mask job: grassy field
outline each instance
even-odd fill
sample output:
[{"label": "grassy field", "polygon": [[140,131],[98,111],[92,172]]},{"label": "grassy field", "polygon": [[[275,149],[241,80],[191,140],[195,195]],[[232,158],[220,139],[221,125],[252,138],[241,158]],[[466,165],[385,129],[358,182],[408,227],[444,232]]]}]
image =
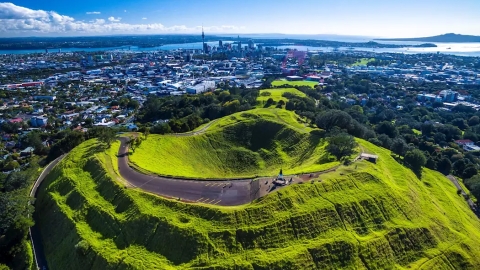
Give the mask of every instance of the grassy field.
[{"label": "grassy field", "polygon": [[422,135],[422,132],[421,131],[416,129],[412,129],[413,133],[416,135]]},{"label": "grassy field", "polygon": [[368,62],[373,61],[376,59],[374,58],[363,58],[359,60],[352,65],[354,66],[367,65]]},{"label": "grassy field", "polygon": [[274,176],[282,167],[285,174],[294,174],[321,171],[340,164],[324,151],[325,141],[316,135],[309,133],[312,129],[297,121],[298,117],[293,112],[277,109],[257,109],[238,113],[220,119],[212,124],[205,134],[193,136],[151,135],[142,144],[130,157],[131,163],[135,166],[159,175],[195,178],[231,178],[263,176]]},{"label": "grassy field", "polygon": [[422,179],[418,179],[411,171],[395,161],[389,151],[364,141],[357,140],[367,151],[380,155],[377,164],[361,161],[333,173],[321,176],[320,182],[292,185],[244,206],[226,207],[186,204],[144,193],[137,189],[124,188],[123,183],[116,181],[114,152],[119,148],[114,144],[111,150],[103,151],[95,140],[90,140],[75,148],[46,178],[35,205],[49,267],[49,269],[355,269],[480,269],[480,223],[448,179],[436,172],[424,168]]},{"label": "grassy field", "polygon": [[[276,102],[280,102],[278,101],[282,100],[286,102],[289,100],[281,95],[288,92],[289,93],[302,97],[306,97],[306,94],[294,88],[273,88],[271,89],[260,90],[260,95],[257,99],[257,101],[261,104],[265,102],[270,98],[271,98]],[[268,93],[272,94],[269,96],[265,96],[261,94],[263,93]]]},{"label": "grassy field", "polygon": [[313,88],[314,87],[319,84],[317,83],[319,82],[309,81],[293,81],[281,80],[277,80],[272,82],[272,86],[281,86],[285,85],[292,86],[308,86]]}]

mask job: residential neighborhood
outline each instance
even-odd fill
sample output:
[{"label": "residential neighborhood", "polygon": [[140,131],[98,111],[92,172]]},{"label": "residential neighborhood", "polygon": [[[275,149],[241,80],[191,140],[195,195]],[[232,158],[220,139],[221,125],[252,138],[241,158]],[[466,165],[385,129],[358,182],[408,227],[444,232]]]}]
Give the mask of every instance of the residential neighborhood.
[{"label": "residential neighborhood", "polygon": [[[301,51],[256,45],[253,40],[243,47],[241,42],[219,42],[218,46],[206,46],[202,49],[181,49],[145,52],[137,52],[116,50],[104,52],[49,52],[25,55],[0,55],[1,108],[0,123],[4,123],[1,131],[4,148],[4,159],[19,152],[21,157],[35,153],[31,146],[22,144],[22,138],[31,131],[38,130],[44,134],[42,144],[46,146],[53,145],[55,141],[50,133],[67,129],[85,132],[92,127],[116,127],[126,131],[139,130],[135,114],[149,97],[196,95],[229,87],[250,88],[261,88],[274,82],[277,88],[284,82],[290,84],[300,81],[312,82],[316,88],[322,90],[325,97],[332,99],[338,98],[347,104],[365,106],[370,101],[377,101],[396,110],[403,110],[402,101],[409,95],[415,95],[416,106],[424,106],[447,111],[458,105],[463,105],[478,110],[480,97],[474,95],[468,90],[470,86],[480,85],[479,61],[461,65],[463,57],[414,54],[377,53],[354,51]],[[385,82],[370,85],[366,88],[338,90],[338,85],[354,75]],[[429,84],[443,86],[434,92],[422,90]],[[157,119],[153,124],[170,119]]]}]

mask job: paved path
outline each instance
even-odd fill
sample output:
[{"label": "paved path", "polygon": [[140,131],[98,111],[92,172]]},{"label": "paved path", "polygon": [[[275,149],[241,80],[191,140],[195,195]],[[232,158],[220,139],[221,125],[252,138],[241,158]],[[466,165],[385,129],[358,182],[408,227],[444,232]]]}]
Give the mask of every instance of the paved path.
[{"label": "paved path", "polygon": [[190,136],[197,135],[205,133],[205,132],[211,125],[215,123],[218,119],[214,119],[216,120],[213,120],[208,123],[200,129],[196,131],[192,131],[183,133],[173,133],[169,135],[172,135],[180,137]]},{"label": "paved path", "polygon": [[[217,205],[232,206],[245,204],[267,194],[266,190],[271,190],[271,181],[273,177],[266,177],[257,179],[225,180],[198,180],[170,178],[143,174],[130,167],[128,163],[128,144],[129,138],[121,137],[119,139],[121,143],[118,155],[118,164],[120,176],[134,187],[139,188],[145,191],[166,197],[178,199],[190,202],[198,202]],[[286,176],[286,178],[293,178],[297,181],[307,181],[320,175],[334,171],[340,166],[336,166],[328,170],[314,173],[296,176]],[[200,129],[194,132],[170,134],[176,136],[193,136],[203,134],[217,120],[213,120]],[[283,119],[275,112],[278,118],[284,122]],[[297,127],[291,127],[298,130]],[[285,122],[289,126],[291,125]]]},{"label": "paved path", "polygon": [[[40,232],[38,226],[36,221],[34,225],[29,230],[34,256],[35,262],[38,269],[47,269],[47,263],[44,252]],[[38,191],[39,186],[40,186],[44,179],[56,165],[59,162],[66,156],[64,154],[53,161],[48,165],[44,169],[40,175],[37,179],[32,188],[30,194],[31,197],[36,198]]]},{"label": "paved path", "polygon": [[448,175],[447,178],[456,186],[457,190],[461,191],[461,195],[465,198],[468,204],[472,210],[475,214],[480,217],[480,213],[477,208],[476,204],[472,201],[466,192],[460,184],[459,183],[457,178],[452,175]]},{"label": "paved path", "polygon": [[259,197],[255,183],[252,179],[240,180],[219,180],[203,181],[176,179],[162,177],[143,174],[131,168],[128,164],[128,148],[127,144],[128,138],[119,138],[121,145],[118,154],[118,160],[119,172],[122,177],[133,186],[152,193],[171,198],[179,198],[184,201],[197,202],[230,206],[245,204]]}]

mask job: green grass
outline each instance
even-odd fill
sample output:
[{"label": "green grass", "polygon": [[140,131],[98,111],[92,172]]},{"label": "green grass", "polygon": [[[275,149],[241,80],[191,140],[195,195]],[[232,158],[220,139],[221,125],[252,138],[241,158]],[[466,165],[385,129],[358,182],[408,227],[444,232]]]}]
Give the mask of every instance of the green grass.
[{"label": "green grass", "polygon": [[317,84],[318,86],[318,82],[310,81],[293,81],[281,80],[277,80],[272,82],[272,86],[276,86],[275,87],[286,85],[291,86],[308,86],[314,88]]},{"label": "green grass", "polygon": [[177,137],[173,135],[150,135],[130,157],[130,161],[135,167],[160,175],[194,178],[233,178],[263,176],[274,176],[282,167],[285,174],[294,174],[321,171],[340,164],[324,151],[325,141],[316,135],[310,134],[312,129],[297,121],[298,117],[293,112],[277,109],[256,109],[248,111],[237,113],[218,120],[211,125],[203,135]]},{"label": "green grass", "polygon": [[374,58],[361,58],[361,59],[354,63],[352,66],[356,66],[365,65],[363,66],[367,65],[368,62],[373,61],[376,59]]},{"label": "green grass", "polygon": [[[282,100],[287,103],[288,99],[284,97],[283,98],[283,94],[288,92],[289,93],[293,94],[300,97],[306,97],[306,94],[300,91],[295,88],[274,88],[270,89],[260,90],[260,94],[258,98],[257,97],[257,101],[261,104],[265,103],[269,98],[271,98],[276,102],[280,102],[278,101]],[[269,93],[272,95],[268,96],[263,96],[262,93]]]},{"label": "green grass", "polygon": [[421,131],[416,129],[412,129],[413,133],[416,135],[422,135],[422,132]]},{"label": "green grass", "polygon": [[377,164],[361,161],[334,173],[320,176],[321,182],[292,185],[244,206],[224,207],[181,203],[144,193],[137,189],[125,189],[116,179],[113,166],[115,159],[110,153],[119,149],[117,144],[104,153],[95,140],[90,140],[75,148],[46,178],[36,203],[38,220],[50,269],[360,269],[480,269],[480,223],[448,179],[439,173],[424,168],[422,179],[418,179],[410,170],[397,163],[389,151],[362,140],[357,140],[367,151],[379,155]]}]

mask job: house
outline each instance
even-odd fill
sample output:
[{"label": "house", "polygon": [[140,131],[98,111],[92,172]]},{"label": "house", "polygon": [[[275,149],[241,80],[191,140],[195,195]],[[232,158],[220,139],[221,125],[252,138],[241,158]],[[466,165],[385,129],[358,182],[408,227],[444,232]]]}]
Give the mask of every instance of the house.
[{"label": "house", "polygon": [[197,94],[211,90],[214,90],[215,88],[215,82],[213,81],[203,81],[203,82],[190,86],[189,85],[186,89],[186,92],[189,94]]},{"label": "house", "polygon": [[464,139],[466,140],[455,140],[455,143],[460,146],[473,145],[474,145],[474,142],[468,139]]},{"label": "house", "polygon": [[466,139],[468,140],[456,140],[455,143],[460,146],[466,151],[479,151],[480,149],[480,147],[476,146],[473,141]]},{"label": "house", "polygon": [[12,118],[14,119],[10,119],[9,122],[12,123],[22,123],[23,121],[23,119],[21,118]]},{"label": "house", "polygon": [[378,159],[378,155],[369,154],[365,153],[361,153],[360,158],[364,160],[366,160],[373,163],[376,163]]},{"label": "house", "polygon": [[38,117],[33,117],[30,119],[30,123],[32,127],[42,127],[47,125],[48,123],[48,118],[40,116]]},{"label": "house", "polygon": [[32,147],[28,147],[26,148],[20,152],[20,156],[27,156],[31,155],[34,151],[34,148]]},{"label": "house", "polygon": [[130,123],[126,126],[129,131],[134,131],[138,130],[138,128],[135,124],[131,123]]},{"label": "house", "polygon": [[56,96],[34,96],[34,100],[41,100],[54,101],[56,98]]},{"label": "house", "polygon": [[302,81],[303,79],[303,77],[299,76],[286,76],[287,81]]}]

